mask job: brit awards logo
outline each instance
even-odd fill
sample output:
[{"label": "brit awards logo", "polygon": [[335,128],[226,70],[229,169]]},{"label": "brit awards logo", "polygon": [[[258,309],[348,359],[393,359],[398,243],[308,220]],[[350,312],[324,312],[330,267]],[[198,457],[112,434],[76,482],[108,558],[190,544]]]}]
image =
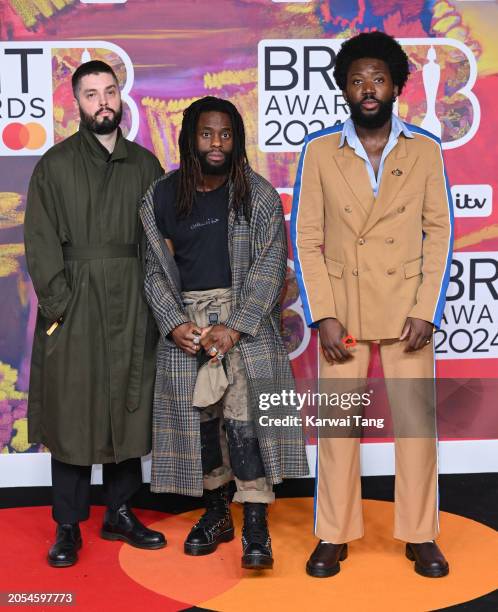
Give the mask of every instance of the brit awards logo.
[{"label": "brit awards logo", "polygon": [[[258,134],[259,148],[265,152],[299,152],[308,134],[343,122],[349,115],[348,106],[333,77],[336,55],[345,39],[282,39],[260,41],[258,47]],[[444,38],[400,38],[399,42],[408,54],[411,65],[415,67],[408,85],[415,83],[411,98],[403,94],[399,109],[397,104],[395,110],[407,121],[421,126],[441,138],[444,149],[459,147],[471,140],[477,131],[480,120],[480,105],[472,89],[477,77],[477,65],[474,55],[466,45],[456,39]],[[452,72],[451,87],[442,87],[446,78],[444,70],[453,70],[456,63],[462,68],[456,77]]]},{"label": "brit awards logo", "polygon": [[284,215],[288,240],[288,251],[286,284],[285,293],[282,300],[283,339],[291,361],[302,355],[308,348],[311,338],[311,330],[307,325],[297,283],[289,230],[292,204],[292,189],[286,188],[278,188],[277,190],[280,196],[283,208]]},{"label": "brit awards logo", "polygon": [[498,358],[498,252],[458,252],[453,255],[450,280],[446,297],[446,303],[441,328],[435,332],[434,341],[435,352],[438,359],[447,359]]},{"label": "brit awards logo", "polygon": [[[69,125],[67,116],[73,113],[77,115],[76,107],[68,109],[67,96],[61,101],[57,101],[57,90],[61,80],[66,87],[70,87],[71,74],[80,63],[95,59],[103,59],[115,67],[120,65],[119,77],[121,88],[121,94],[127,122],[126,129],[128,139],[133,140],[138,131],[139,115],[136,104],[129,94],[134,80],[133,64],[125,51],[112,43],[101,41],[41,41],[37,42],[0,42],[0,156],[25,156],[42,155],[56,142],[61,139],[57,134],[68,127],[73,128],[73,124]],[[62,123],[64,128],[59,130]]]},{"label": "brit awards logo", "polygon": [[43,153],[53,144],[53,127],[51,61],[50,51],[44,47],[44,43],[0,43],[0,155],[33,155]]}]

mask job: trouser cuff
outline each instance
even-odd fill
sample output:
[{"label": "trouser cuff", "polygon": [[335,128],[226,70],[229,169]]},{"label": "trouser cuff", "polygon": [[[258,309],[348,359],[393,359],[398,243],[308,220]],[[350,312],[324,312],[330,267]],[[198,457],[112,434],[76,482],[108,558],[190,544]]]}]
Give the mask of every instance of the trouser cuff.
[{"label": "trouser cuff", "polygon": [[428,542],[434,540],[436,540],[439,535],[439,529],[434,531],[421,533],[412,532],[414,533],[402,532],[394,532],[394,538],[402,541],[408,543],[415,543],[413,544]]},{"label": "trouser cuff", "polygon": [[89,512],[82,514],[70,514],[64,513],[66,514],[57,513],[53,508],[52,513],[52,517],[54,521],[60,525],[65,524],[74,524],[82,522],[88,520],[89,516]]},{"label": "trouser cuff", "polygon": [[233,502],[244,503],[248,502],[251,503],[259,503],[270,504],[274,503],[275,499],[275,495],[273,491],[236,491],[236,492],[233,498]]},{"label": "trouser cuff", "polygon": [[350,542],[355,540],[360,539],[365,535],[363,530],[357,532],[345,533],[332,532],[324,530],[317,528],[315,531],[315,535],[321,540],[332,543],[337,544],[342,544]]},{"label": "trouser cuff", "polygon": [[207,490],[213,490],[218,488],[230,482],[234,478],[230,470],[220,475],[214,476],[204,476],[203,483],[203,488]]}]

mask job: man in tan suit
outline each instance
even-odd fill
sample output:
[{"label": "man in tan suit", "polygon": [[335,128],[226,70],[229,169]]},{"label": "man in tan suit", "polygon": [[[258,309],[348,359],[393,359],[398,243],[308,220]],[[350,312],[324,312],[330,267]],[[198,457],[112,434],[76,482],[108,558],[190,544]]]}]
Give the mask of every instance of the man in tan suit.
[{"label": "man in tan suit", "polygon": [[[295,185],[291,229],[296,273],[308,325],[320,328],[320,379],[340,390],[354,387],[352,380],[366,380],[372,343],[378,343],[396,434],[395,537],[406,542],[406,556],[415,562],[415,571],[424,576],[441,577],[449,572],[448,564],[433,539],[438,535],[437,448],[434,395],[422,391],[434,378],[433,328],[440,325],[448,282],[453,240],[451,195],[445,175],[440,140],[425,130],[403,123],[391,111],[408,78],[408,58],[396,40],[382,32],[360,34],[343,44],[337,56],[334,76],[350,108],[352,117],[343,124],[309,135],[304,144]],[[332,576],[340,570],[339,562],[347,557],[347,542],[363,536],[358,437],[329,433],[319,436],[315,515],[315,534],[321,539],[306,565],[308,574],[318,577]],[[412,381],[412,392],[406,393],[399,379]],[[358,343],[349,349],[343,340],[350,334]],[[435,433],[427,433],[429,420]]]}]

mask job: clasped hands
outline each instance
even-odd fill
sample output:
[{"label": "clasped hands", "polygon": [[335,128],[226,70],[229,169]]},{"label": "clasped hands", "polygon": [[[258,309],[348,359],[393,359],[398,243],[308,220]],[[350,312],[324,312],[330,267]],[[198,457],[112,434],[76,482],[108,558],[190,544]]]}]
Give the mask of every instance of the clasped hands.
[{"label": "clasped hands", "polygon": [[178,326],[172,330],[171,336],[177,347],[190,355],[196,355],[198,351],[202,348],[212,357],[211,361],[215,361],[222,358],[240,339],[240,333],[233,329],[229,328],[223,324],[219,324],[203,328],[192,322],[188,322]]},{"label": "clasped hands", "polygon": [[[336,318],[328,318],[319,321],[319,332],[322,351],[326,361],[330,363],[337,362],[341,363],[346,361],[352,357],[342,340],[348,334],[343,325]],[[433,331],[433,324],[419,318],[408,317],[405,323],[399,341],[406,341],[405,352],[411,352],[419,350],[431,342]]]}]

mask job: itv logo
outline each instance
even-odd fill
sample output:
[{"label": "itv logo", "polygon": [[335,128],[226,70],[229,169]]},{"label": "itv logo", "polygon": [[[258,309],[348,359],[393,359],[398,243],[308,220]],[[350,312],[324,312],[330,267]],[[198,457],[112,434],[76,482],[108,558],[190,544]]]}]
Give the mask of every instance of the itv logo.
[{"label": "itv logo", "polygon": [[476,184],[472,185],[454,185],[451,189],[454,207],[454,212],[456,217],[486,217],[491,215],[492,211],[493,189],[491,185],[485,184]]}]

